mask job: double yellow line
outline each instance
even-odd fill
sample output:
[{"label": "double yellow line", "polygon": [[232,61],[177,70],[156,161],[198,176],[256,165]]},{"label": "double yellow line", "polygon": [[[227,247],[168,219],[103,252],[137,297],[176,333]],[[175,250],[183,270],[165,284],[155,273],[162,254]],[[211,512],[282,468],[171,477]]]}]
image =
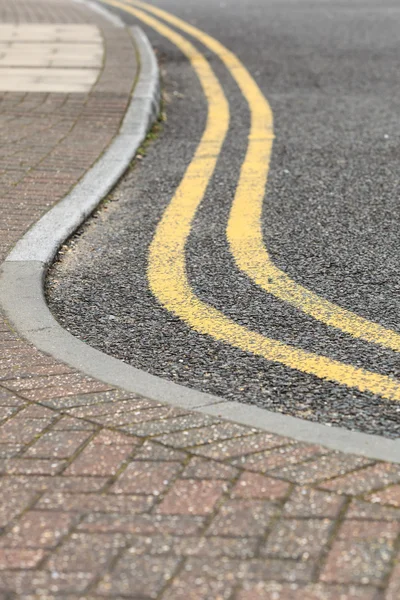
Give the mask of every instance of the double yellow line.
[{"label": "double yellow line", "polygon": [[167,26],[166,22],[197,39],[215,53],[224,63],[238,84],[250,107],[251,125],[247,152],[229,219],[227,235],[232,252],[239,267],[249,275],[263,289],[318,319],[351,335],[398,351],[400,347],[400,335],[358,316],[327,301],[291,280],[286,274],[272,264],[262,239],[261,216],[273,140],[273,118],[269,105],[256,83],[237,57],[216,40],[203,32],[163,10],[139,1],[134,0],[129,4],[115,0],[102,0],[106,3],[129,12],[175,44],[188,58],[199,79],[208,102],[208,114],[206,127],[194,157],[159,224],[150,247],[148,273],[150,288],[164,307],[179,317],[199,333],[210,335],[217,340],[317,377],[375,394],[387,399],[400,400],[400,383],[392,378],[308,352],[266,337],[237,324],[222,313],[199,299],[193,292],[187,279],[185,251],[193,220],[213,174],[229,127],[229,105],[219,82],[205,57],[181,34]]}]

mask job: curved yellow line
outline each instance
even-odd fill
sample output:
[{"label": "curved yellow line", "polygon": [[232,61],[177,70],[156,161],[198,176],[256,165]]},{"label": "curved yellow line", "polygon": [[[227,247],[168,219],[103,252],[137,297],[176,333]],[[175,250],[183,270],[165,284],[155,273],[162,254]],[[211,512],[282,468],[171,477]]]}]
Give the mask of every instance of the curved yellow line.
[{"label": "curved yellow line", "polygon": [[370,392],[391,400],[400,400],[400,383],[388,377],[349,365],[293,347],[251,331],[229,319],[222,313],[198,299],[193,292],[187,279],[185,250],[195,214],[203,198],[212,175],[229,127],[229,107],[224,93],[207,60],[183,37],[146,13],[115,0],[102,0],[107,4],[119,7],[131,13],[171,41],[187,56],[200,81],[208,102],[208,113],[206,127],[193,159],[160,222],[150,246],[148,270],[149,285],[153,293],[165,308],[176,315],[199,333],[211,336],[217,340],[297,370],[337,383],[356,388],[363,392]]},{"label": "curved yellow line", "polygon": [[355,337],[378,344],[396,351],[400,351],[400,334],[368,320],[325,299],[294,281],[284,272],[274,265],[265,247],[262,232],[262,209],[269,168],[273,139],[273,118],[271,108],[257,84],[237,56],[208,34],[163,10],[138,0],[131,3],[153,13],[199,40],[222,60],[237,83],[248,103],[251,114],[251,128],[247,153],[242,169],[227,228],[227,236],[232,253],[238,266],[242,270],[258,285],[269,293],[310,315],[314,318]]}]

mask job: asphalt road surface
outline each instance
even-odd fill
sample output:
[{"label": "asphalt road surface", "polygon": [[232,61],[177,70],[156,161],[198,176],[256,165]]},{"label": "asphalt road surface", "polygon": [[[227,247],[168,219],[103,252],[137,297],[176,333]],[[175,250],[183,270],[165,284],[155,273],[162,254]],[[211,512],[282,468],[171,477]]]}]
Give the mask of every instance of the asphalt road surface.
[{"label": "asphalt road surface", "polygon": [[[168,12],[163,15],[112,0],[112,7],[127,23],[143,25],[157,53],[162,70],[165,120],[158,128],[158,133],[106,203],[61,253],[48,278],[48,296],[51,309],[66,328],[89,344],[146,371],[202,391],[311,420],[393,437],[400,433],[400,246],[398,242],[400,135],[400,6],[397,1],[347,0],[158,0],[151,4]],[[259,188],[265,193],[260,220],[246,214],[256,206]],[[211,43],[203,31],[233,52],[232,56]],[[206,127],[214,137],[208,143],[202,137]],[[184,23],[168,22],[169,15],[178,16]],[[191,41],[195,48],[182,45],[181,36]],[[182,31],[189,22],[197,31]],[[199,144],[208,160],[199,158]],[[252,247],[258,230],[258,247]]]}]

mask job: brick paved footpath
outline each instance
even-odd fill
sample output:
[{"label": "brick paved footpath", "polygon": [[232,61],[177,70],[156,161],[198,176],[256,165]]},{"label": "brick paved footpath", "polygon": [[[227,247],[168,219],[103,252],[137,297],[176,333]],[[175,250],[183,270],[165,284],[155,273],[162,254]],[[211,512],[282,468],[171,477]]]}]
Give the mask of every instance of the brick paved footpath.
[{"label": "brick paved footpath", "polygon": [[[165,600],[227,599],[232,600],[350,600],[400,599],[400,568],[397,560],[400,543],[400,466],[337,453],[224,421],[158,404],[94,381],[28,346],[0,319],[0,595],[1,599],[158,598]],[[91,11],[65,0],[0,0],[1,22],[93,23],[102,29],[108,54],[100,77],[90,93],[1,93],[0,114],[0,249],[2,258],[35,220],[74,185],[112,139],[124,114],[135,73],[135,59],[129,36]]]}]

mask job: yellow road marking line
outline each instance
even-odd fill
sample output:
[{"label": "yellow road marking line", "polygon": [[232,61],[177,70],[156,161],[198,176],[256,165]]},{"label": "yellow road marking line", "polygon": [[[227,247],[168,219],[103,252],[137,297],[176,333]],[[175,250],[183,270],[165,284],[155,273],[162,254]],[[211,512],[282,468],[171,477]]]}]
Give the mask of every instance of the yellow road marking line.
[{"label": "yellow road marking line", "polygon": [[163,10],[138,0],[131,3],[153,13],[194,37],[215,53],[224,63],[237,83],[248,103],[251,114],[251,128],[247,153],[242,169],[227,228],[227,236],[232,253],[238,266],[265,291],[305,312],[314,318],[355,337],[378,344],[396,351],[400,351],[400,334],[368,320],[321,297],[315,293],[292,280],[286,273],[274,265],[264,244],[262,232],[262,209],[269,168],[273,139],[273,118],[270,106],[254,79],[238,58],[218,41],[197,28]]},{"label": "yellow road marking line", "polygon": [[107,4],[121,8],[137,17],[171,41],[187,56],[201,83],[208,102],[207,125],[193,159],[160,222],[150,246],[148,270],[149,285],[153,293],[165,308],[176,315],[199,333],[212,336],[216,340],[232,345],[246,352],[252,353],[294,369],[337,383],[356,388],[363,392],[370,392],[391,400],[400,400],[400,383],[392,378],[349,365],[293,347],[251,331],[229,319],[222,313],[198,299],[193,292],[187,279],[185,250],[192,223],[215,168],[217,160],[229,126],[229,107],[221,87],[205,57],[184,38],[148,14],[116,0],[102,0]]}]

